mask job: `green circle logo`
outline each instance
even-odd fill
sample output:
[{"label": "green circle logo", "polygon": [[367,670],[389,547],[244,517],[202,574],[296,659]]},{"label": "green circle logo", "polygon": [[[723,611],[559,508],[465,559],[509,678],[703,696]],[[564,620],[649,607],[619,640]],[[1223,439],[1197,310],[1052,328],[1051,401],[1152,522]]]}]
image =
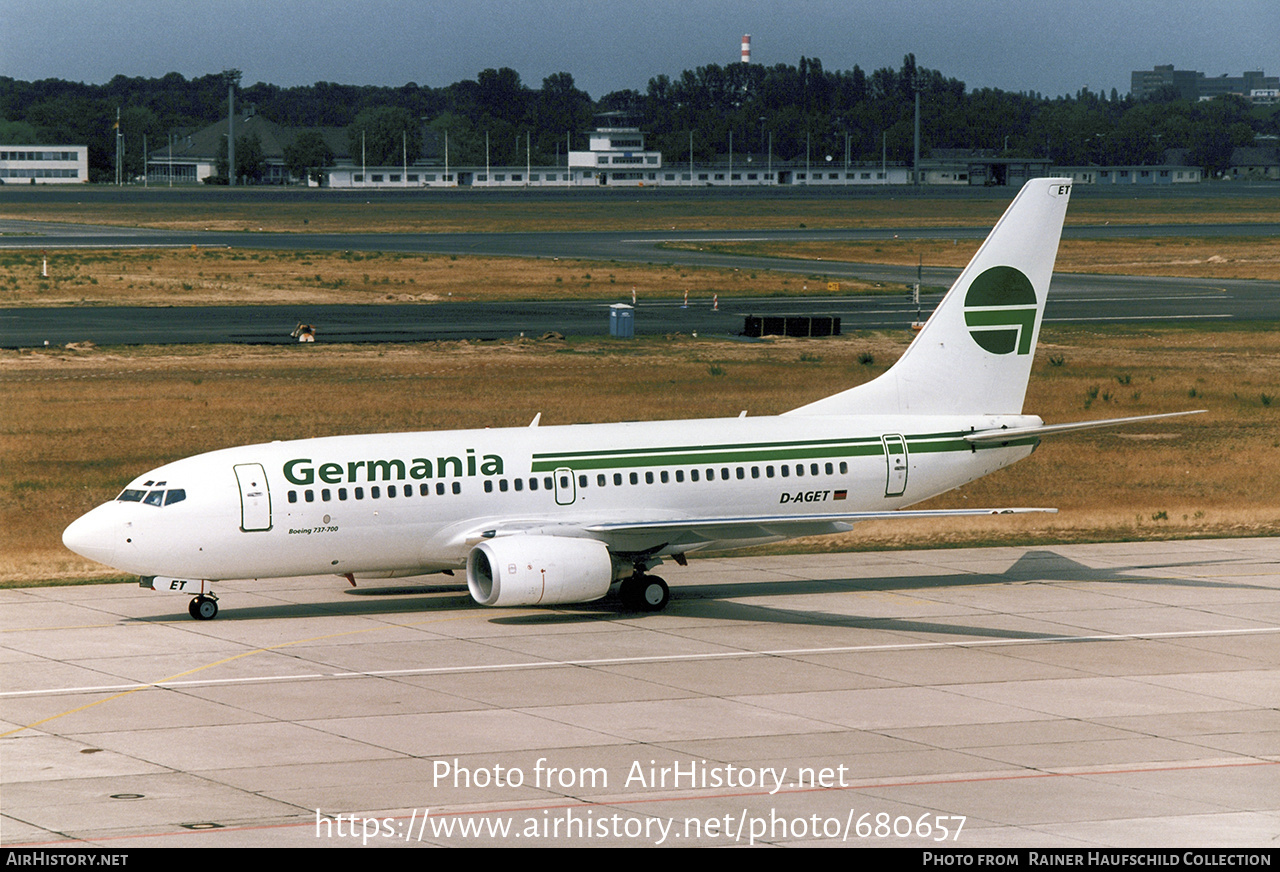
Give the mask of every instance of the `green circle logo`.
[{"label": "green circle logo", "polygon": [[1034,289],[1029,279],[1017,268],[1006,266],[996,266],[986,270],[971,283],[965,298],[965,321],[971,336],[980,347],[993,354],[1029,354],[1038,305]]}]

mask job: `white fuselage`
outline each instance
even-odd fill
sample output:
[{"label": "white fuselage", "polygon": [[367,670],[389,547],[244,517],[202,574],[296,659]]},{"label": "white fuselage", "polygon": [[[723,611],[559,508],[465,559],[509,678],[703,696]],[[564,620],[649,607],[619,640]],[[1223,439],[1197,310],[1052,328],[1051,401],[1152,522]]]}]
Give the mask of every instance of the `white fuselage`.
[{"label": "white fuselage", "polygon": [[[538,531],[605,540],[614,554],[668,555],[775,540],[806,532],[793,522],[819,515],[829,525],[834,516],[898,509],[959,486],[1031,454],[1035,440],[975,447],[960,436],[971,431],[1039,425],[1035,416],[953,416],[767,417],[515,428],[331,437],[230,448],[176,461],[135,479],[118,499],[94,509],[70,527],[64,539],[80,553],[138,575],[210,580],[326,574],[380,576],[421,574],[463,567],[470,549],[487,535]],[[675,528],[643,529],[644,522],[691,522]],[[760,517],[757,527],[742,521]]]}]

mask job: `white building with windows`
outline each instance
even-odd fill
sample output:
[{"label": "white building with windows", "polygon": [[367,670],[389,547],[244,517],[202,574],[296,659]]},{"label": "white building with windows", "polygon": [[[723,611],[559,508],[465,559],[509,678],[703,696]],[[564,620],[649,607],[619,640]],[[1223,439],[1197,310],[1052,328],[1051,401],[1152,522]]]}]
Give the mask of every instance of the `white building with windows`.
[{"label": "white building with windows", "polygon": [[531,166],[496,166],[489,168],[481,166],[428,166],[421,164],[394,167],[382,166],[359,167],[346,164],[323,169],[323,187],[338,188],[378,188],[493,187],[566,187],[573,183],[571,172],[562,167]]},{"label": "white building with windows", "polygon": [[57,145],[0,145],[0,184],[61,184],[88,182],[87,146]]},{"label": "white building with windows", "polygon": [[656,184],[659,180],[658,172],[662,169],[662,156],[659,151],[645,151],[643,134],[638,127],[628,125],[623,117],[600,116],[601,125],[589,134],[588,151],[569,151],[568,164],[575,184],[624,184],[633,185],[649,183]]}]

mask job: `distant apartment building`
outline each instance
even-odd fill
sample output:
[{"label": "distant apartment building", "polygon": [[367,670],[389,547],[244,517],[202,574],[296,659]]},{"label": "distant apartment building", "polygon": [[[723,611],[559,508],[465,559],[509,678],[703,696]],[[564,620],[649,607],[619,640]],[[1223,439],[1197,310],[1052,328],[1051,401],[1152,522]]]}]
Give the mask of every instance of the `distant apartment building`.
[{"label": "distant apartment building", "polygon": [[1228,94],[1234,94],[1250,99],[1260,99],[1254,92],[1268,92],[1280,88],[1280,76],[1266,76],[1263,71],[1246,71],[1240,76],[1224,75],[1210,78],[1200,71],[1177,70],[1172,64],[1156,66],[1150,71],[1132,71],[1130,95],[1137,100],[1154,94],[1164,88],[1174,88],[1182,99],[1191,100],[1209,99]]},{"label": "distant apartment building", "polygon": [[55,145],[0,145],[0,184],[56,184],[83,183],[88,181],[88,171],[87,146]]}]

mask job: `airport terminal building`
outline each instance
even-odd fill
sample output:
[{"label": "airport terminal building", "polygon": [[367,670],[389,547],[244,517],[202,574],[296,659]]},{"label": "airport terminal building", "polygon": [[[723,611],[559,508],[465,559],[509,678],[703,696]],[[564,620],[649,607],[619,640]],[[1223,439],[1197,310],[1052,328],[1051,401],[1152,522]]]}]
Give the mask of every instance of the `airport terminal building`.
[{"label": "airport terminal building", "polygon": [[[915,169],[903,162],[854,162],[827,157],[782,160],[770,152],[728,152],[708,161],[672,159],[646,146],[645,135],[632,119],[600,117],[585,150],[568,150],[560,165],[458,165],[450,162],[447,149],[429,148],[429,154],[415,162],[392,166],[366,166],[350,154],[344,128],[319,128],[334,157],[334,164],[321,170],[318,186],[339,189],[379,188],[588,188],[612,186],[647,187],[851,187],[923,185],[936,186],[1018,186],[1030,178],[1047,175],[1067,176],[1084,185],[1179,185],[1204,181],[1202,168],[1185,165],[1185,150],[1170,150],[1161,166],[1055,166],[1046,158],[1010,157],[993,150],[935,149]],[[214,175],[229,126],[225,119],[149,152],[147,184],[197,184]],[[252,133],[261,145],[262,176],[255,184],[298,184],[284,162],[284,151],[303,130],[279,125],[252,113],[235,123],[236,137]],[[1253,160],[1246,174],[1234,173],[1232,177],[1273,178],[1273,169],[1256,170]],[[87,178],[86,149],[80,146],[80,180]],[[50,147],[30,147],[34,154],[61,154]],[[36,181],[78,180],[44,175]]]},{"label": "airport terminal building", "polygon": [[562,187],[644,186],[688,187],[901,185],[910,183],[910,168],[897,163],[858,164],[779,159],[771,154],[729,153],[709,162],[665,161],[661,151],[646,149],[644,134],[637,126],[609,123],[588,133],[588,149],[568,152],[564,166],[451,166],[446,162],[437,166],[365,167],[342,164],[325,170],[324,186],[336,188],[453,187]]}]

